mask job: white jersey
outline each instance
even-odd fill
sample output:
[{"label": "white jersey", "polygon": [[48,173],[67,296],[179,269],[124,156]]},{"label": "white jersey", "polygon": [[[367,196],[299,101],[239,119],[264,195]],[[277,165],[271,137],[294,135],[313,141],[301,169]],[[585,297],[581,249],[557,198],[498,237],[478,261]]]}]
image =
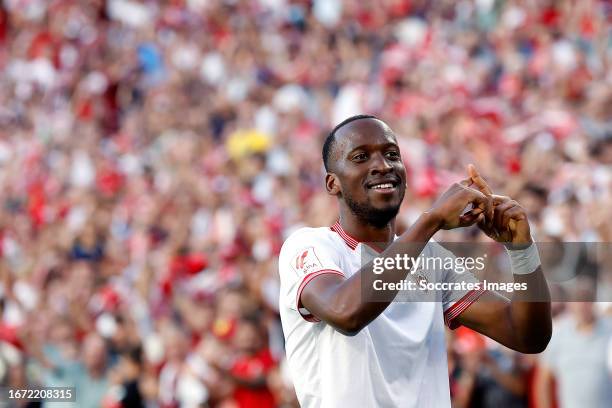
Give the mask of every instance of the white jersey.
[{"label": "white jersey", "polygon": [[[450,407],[450,397],[444,323],[453,326],[453,320],[481,295],[482,291],[450,291],[441,293],[439,301],[425,302],[393,302],[376,319],[354,336],[346,336],[309,313],[300,303],[300,296],[305,286],[315,277],[329,273],[349,277],[361,268],[361,250],[364,245],[350,236],[336,223],[332,228],[303,228],[295,232],[285,242],[279,255],[280,289],[280,315],[285,338],[288,364],[301,407],[328,407],[333,408],[345,406],[372,407]],[[438,244],[430,242],[423,251],[424,256],[452,257],[451,253]],[[477,280],[471,274],[469,278],[447,271],[438,271],[444,281]]]}]

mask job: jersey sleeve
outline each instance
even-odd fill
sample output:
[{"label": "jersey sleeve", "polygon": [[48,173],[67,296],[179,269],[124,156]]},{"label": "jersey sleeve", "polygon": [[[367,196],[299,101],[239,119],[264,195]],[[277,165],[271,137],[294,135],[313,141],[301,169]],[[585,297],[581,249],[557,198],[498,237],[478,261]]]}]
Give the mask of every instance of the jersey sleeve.
[{"label": "jersey sleeve", "polygon": [[345,276],[340,267],[340,255],[334,250],[331,241],[324,235],[314,229],[302,229],[291,235],[284,243],[279,256],[279,272],[281,284],[281,290],[280,301],[281,305],[297,312],[306,320],[310,322],[320,321],[314,316],[301,304],[300,297],[306,285],[315,278],[324,274],[333,274]]},{"label": "jersey sleeve", "polygon": [[[463,312],[483,294],[485,290],[480,287],[478,278],[469,271],[449,268],[440,271],[440,279],[444,282],[455,283],[452,289],[443,291],[442,296],[442,300],[445,324],[452,329],[456,329],[459,325],[456,318]],[[444,264],[453,265],[459,265],[458,259],[453,253],[436,242],[431,243],[433,252],[437,257],[441,257],[445,260]],[[463,286],[467,287],[464,289],[460,288]],[[454,262],[447,262],[452,259]]]}]

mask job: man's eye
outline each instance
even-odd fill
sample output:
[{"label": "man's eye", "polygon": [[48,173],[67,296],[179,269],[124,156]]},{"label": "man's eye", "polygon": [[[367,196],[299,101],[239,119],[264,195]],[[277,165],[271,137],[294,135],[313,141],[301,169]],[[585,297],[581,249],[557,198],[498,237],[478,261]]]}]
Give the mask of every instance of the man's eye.
[{"label": "man's eye", "polygon": [[390,159],[395,160],[399,159],[400,156],[398,152],[394,151],[390,151],[386,153],[386,156]]},{"label": "man's eye", "polygon": [[358,161],[362,161],[366,159],[367,159],[367,155],[364,153],[360,153],[353,156],[353,160]]}]

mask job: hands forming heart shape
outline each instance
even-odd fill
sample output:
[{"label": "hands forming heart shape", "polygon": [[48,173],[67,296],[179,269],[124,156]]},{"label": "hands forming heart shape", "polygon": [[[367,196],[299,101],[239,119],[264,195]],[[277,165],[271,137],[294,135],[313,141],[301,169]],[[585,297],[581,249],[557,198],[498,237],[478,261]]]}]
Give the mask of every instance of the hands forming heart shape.
[{"label": "hands forming heart shape", "polygon": [[490,199],[490,203],[482,208],[477,223],[480,229],[488,236],[497,242],[517,244],[528,244],[532,242],[526,211],[518,202],[506,196],[493,194],[493,192],[489,185],[479,173],[473,164],[469,164],[467,168],[468,178],[461,182],[466,186],[478,190]]}]

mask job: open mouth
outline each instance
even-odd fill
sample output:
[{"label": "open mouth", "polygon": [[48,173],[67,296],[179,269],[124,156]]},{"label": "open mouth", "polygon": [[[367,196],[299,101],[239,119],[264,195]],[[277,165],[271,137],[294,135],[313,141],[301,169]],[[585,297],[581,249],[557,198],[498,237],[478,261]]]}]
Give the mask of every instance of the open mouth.
[{"label": "open mouth", "polygon": [[371,183],[367,185],[368,189],[380,192],[389,192],[394,191],[399,183],[398,181],[394,180],[386,180],[388,181],[383,181]]}]

